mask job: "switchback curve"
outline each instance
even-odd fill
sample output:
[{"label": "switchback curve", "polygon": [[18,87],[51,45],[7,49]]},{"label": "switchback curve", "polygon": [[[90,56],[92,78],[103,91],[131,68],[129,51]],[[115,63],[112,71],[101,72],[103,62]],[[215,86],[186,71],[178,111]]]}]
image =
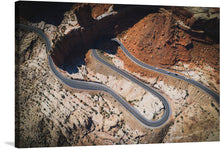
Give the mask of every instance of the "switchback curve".
[{"label": "switchback curve", "polygon": [[164,124],[168,119],[171,113],[170,107],[166,99],[161,95],[153,89],[140,81],[134,77],[127,73],[108,63],[102,59],[98,56],[96,50],[93,49],[93,54],[97,60],[98,60],[109,67],[115,71],[116,71],[127,78],[150,92],[161,100],[164,106],[165,111],[162,117],[158,120],[154,121],[146,119],[137,109],[132,106],[127,102],[120,96],[111,89],[108,87],[100,83],[82,81],[76,80],[72,80],[68,78],[63,76],[56,68],[51,56],[48,54],[51,49],[51,45],[50,41],[45,33],[39,29],[29,26],[22,24],[16,24],[15,28],[23,29],[35,32],[43,38],[46,44],[46,48],[48,59],[50,69],[52,72],[61,82],[70,87],[85,90],[98,90],[103,91],[111,95],[139,121],[144,125],[150,127],[159,127]]}]

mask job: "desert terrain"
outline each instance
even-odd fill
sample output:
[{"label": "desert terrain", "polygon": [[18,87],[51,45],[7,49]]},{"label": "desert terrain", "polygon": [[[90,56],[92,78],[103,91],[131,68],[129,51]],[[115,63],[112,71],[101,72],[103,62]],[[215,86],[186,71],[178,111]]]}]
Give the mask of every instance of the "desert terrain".
[{"label": "desert terrain", "polygon": [[[64,146],[97,145],[130,144],[163,143],[186,142],[219,141],[219,104],[208,94],[199,88],[185,81],[143,68],[136,64],[127,57],[120,48],[108,41],[103,42],[99,46],[99,56],[115,66],[134,76],[151,87],[167,99],[171,108],[171,114],[166,123],[157,128],[147,127],[142,124],[110,95],[104,92],[74,89],[67,86],[54,76],[49,67],[45,43],[40,36],[34,33],[18,29],[15,34],[16,84],[16,136],[16,142],[21,147]],[[153,121],[160,119],[164,111],[164,106],[159,99],[146,90],[97,61],[92,54],[92,49],[97,48],[98,39],[113,38],[118,38],[133,56],[147,64],[194,79],[219,94],[219,8],[168,7],[134,6],[107,4],[73,4],[64,14],[59,25],[50,24],[45,21],[33,22],[22,16],[17,16],[16,23],[26,24],[40,29],[47,35],[51,42],[52,48],[49,54],[53,59],[57,69],[66,77],[75,80],[98,82],[107,86],[122,97],[148,119]]]}]

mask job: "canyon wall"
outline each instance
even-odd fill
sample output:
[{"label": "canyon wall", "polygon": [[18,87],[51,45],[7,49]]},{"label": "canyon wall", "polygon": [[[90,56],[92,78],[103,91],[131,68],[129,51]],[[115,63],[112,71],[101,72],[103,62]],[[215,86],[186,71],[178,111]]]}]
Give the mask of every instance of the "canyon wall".
[{"label": "canyon wall", "polygon": [[[136,22],[142,18],[150,12],[157,11],[158,7],[152,8],[144,6],[114,6],[116,12],[111,15],[102,18],[102,19],[98,20],[92,17],[91,12],[91,5],[86,5],[81,8],[74,10],[74,12],[77,17],[78,22],[80,27],[78,29],[70,31],[69,33],[64,36],[59,38],[53,48],[51,54],[56,65],[60,66],[66,63],[70,63],[75,57],[84,56],[87,51],[92,48],[95,48],[95,45],[99,39],[106,38],[111,38],[133,26]],[[86,12],[86,16],[82,15]]]}]

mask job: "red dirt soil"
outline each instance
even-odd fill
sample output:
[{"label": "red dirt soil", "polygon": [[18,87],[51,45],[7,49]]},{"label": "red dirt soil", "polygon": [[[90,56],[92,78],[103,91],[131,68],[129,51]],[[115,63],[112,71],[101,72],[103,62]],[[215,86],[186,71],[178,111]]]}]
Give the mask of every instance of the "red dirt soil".
[{"label": "red dirt soil", "polygon": [[178,61],[190,61],[191,59],[190,51],[186,48],[192,43],[190,36],[176,26],[175,25],[176,20],[171,16],[158,13],[153,13],[155,14],[150,14],[141,20],[131,28],[130,28],[125,36],[128,37],[122,42],[132,54],[137,58],[146,63],[153,65],[174,65]]},{"label": "red dirt soil", "polygon": [[[200,39],[192,36],[176,25],[176,22],[181,19],[170,13],[153,13],[143,18],[125,33],[120,35],[121,39],[122,42],[129,51],[138,59],[148,64],[164,68],[174,65],[179,61],[184,62],[191,63],[191,62],[198,66],[204,63],[208,64],[212,67],[218,70],[219,66],[219,53],[218,44],[209,44],[199,41],[205,41],[204,39]],[[118,50],[117,54],[122,60],[126,62],[124,66],[132,72],[137,72],[135,68],[137,65],[127,63],[128,59],[126,58],[121,50]],[[191,20],[188,18],[185,22],[189,22]],[[208,38],[206,42],[209,42]]]},{"label": "red dirt soil", "polygon": [[92,9],[92,17],[95,18],[104,13],[108,11],[108,10],[111,5],[112,4],[90,4]]},{"label": "red dirt soil", "polygon": [[90,4],[84,3],[80,3],[78,4],[74,4],[72,7],[72,9],[79,11],[79,9],[87,6],[91,8],[91,12],[90,12],[92,17],[95,18],[108,11],[109,7],[113,4]]}]

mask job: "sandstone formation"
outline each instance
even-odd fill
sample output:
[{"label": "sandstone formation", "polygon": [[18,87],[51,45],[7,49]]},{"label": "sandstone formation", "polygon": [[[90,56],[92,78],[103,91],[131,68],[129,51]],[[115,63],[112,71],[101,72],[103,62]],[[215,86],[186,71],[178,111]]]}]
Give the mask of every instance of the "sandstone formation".
[{"label": "sandstone formation", "polygon": [[[62,146],[87,145],[128,144],[172,142],[219,141],[219,108],[217,103],[208,95],[199,89],[186,82],[141,68],[126,57],[118,47],[107,42],[100,49],[99,55],[112,64],[130,73],[150,86],[167,98],[172,108],[172,115],[166,124],[158,128],[149,128],[142,125],[113,98],[104,92],[85,91],[66,87],[50,72],[47,59],[45,44],[40,37],[33,33],[25,31],[17,30],[16,35],[16,134],[20,136],[16,141],[22,147]],[[120,39],[131,53],[137,58],[148,64],[182,74],[201,82],[215,91],[219,93],[219,45],[214,39],[214,35],[201,28],[196,30],[194,26],[199,17],[195,17],[195,10],[189,10],[185,8],[166,7],[162,8],[156,7],[111,5],[87,4],[74,4],[70,10],[65,13],[60,25],[56,26],[42,21],[38,23],[32,23],[22,18],[21,22],[41,29],[48,35],[53,47],[51,54],[58,70],[68,78],[99,82],[111,88],[149,119],[154,120],[159,119],[164,111],[161,101],[148,92],[118,74],[97,61],[91,54],[91,48],[96,47],[97,39],[116,37]]]}]

